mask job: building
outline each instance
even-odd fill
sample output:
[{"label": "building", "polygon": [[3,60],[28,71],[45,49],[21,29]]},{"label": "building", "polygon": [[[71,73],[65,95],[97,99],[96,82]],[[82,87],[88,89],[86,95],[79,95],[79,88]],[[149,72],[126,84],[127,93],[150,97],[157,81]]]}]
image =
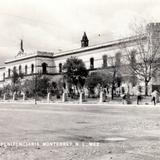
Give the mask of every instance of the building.
[{"label": "building", "polygon": [[[25,78],[29,78],[39,73],[50,77],[53,78],[61,76],[62,68],[63,64],[65,63],[67,58],[74,56],[78,58],[83,60],[88,70],[95,70],[100,69],[105,65],[106,67],[110,67],[115,63],[116,59],[120,54],[122,59],[125,59],[125,54],[121,48],[124,45],[131,50],[136,50],[137,46],[136,40],[137,42],[140,38],[146,46],[147,44],[148,46],[148,40],[146,35],[149,34],[150,36],[150,41],[152,41],[152,44],[160,38],[160,23],[151,23],[147,25],[147,30],[148,32],[142,35],[139,35],[132,37],[125,38],[101,44],[93,45],[94,46],[89,46],[89,41],[85,32],[84,34],[81,41],[81,48],[61,52],[57,53],[49,52],[38,51],[34,53],[30,54],[26,53],[25,52],[23,48],[23,42],[21,39],[20,50],[16,57],[12,59],[8,60],[5,61],[5,65],[0,67],[0,87],[2,87],[7,84],[11,82],[11,77],[14,70],[15,70],[19,73],[23,73]],[[130,87],[130,88],[134,87],[126,81],[123,85],[127,83]],[[152,80],[152,83],[158,83],[158,80]],[[130,74],[125,72],[124,72],[124,74]],[[125,61],[123,60],[119,60],[123,62]]]}]

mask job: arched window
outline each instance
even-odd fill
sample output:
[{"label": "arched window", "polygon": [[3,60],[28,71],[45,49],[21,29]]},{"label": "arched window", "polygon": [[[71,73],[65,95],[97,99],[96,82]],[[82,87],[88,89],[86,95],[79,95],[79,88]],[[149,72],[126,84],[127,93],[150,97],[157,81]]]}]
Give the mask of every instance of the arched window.
[{"label": "arched window", "polygon": [[90,69],[93,69],[94,67],[94,58],[90,58]]},{"label": "arched window", "polygon": [[131,52],[130,57],[130,64],[133,65],[136,63],[136,54],[137,52],[134,48]]},{"label": "arched window", "polygon": [[11,70],[9,69],[8,69],[8,76],[9,78],[11,74]]},{"label": "arched window", "polygon": [[19,69],[19,73],[22,73],[22,68],[20,64]]},{"label": "arched window", "polygon": [[25,65],[25,73],[27,76],[28,69],[27,65]]},{"label": "arched window", "polygon": [[16,72],[16,66],[13,67],[13,72]]},{"label": "arched window", "polygon": [[3,81],[5,81],[5,73],[3,73]]},{"label": "arched window", "polygon": [[59,63],[59,73],[63,72],[62,71],[62,63]]},{"label": "arched window", "polygon": [[42,73],[45,74],[47,73],[47,64],[46,63],[42,63]]},{"label": "arched window", "polygon": [[102,59],[103,57],[103,66],[101,67],[106,68],[108,66],[107,62],[108,56],[107,55],[103,55]]},{"label": "arched window", "polygon": [[115,64],[116,66],[120,66],[121,62],[121,53],[119,51],[117,54],[116,52],[115,59]]},{"label": "arched window", "polygon": [[34,71],[34,64],[31,64],[31,72],[33,75]]}]

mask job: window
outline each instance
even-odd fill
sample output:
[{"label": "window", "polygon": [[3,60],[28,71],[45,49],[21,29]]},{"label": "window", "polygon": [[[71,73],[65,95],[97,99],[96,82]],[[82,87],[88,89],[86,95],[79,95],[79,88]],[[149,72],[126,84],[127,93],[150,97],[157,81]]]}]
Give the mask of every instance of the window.
[{"label": "window", "polygon": [[5,73],[3,73],[3,81],[5,81]]},{"label": "window", "polygon": [[42,63],[42,73],[45,74],[47,73],[47,64],[46,63]]},{"label": "window", "polygon": [[34,64],[31,64],[31,72],[33,75],[34,71]]},{"label": "window", "polygon": [[136,53],[137,51],[136,50],[132,50],[130,56],[130,61],[131,65],[134,65],[136,62]]},{"label": "window", "polygon": [[14,66],[13,71],[14,72],[16,72],[16,66]]},{"label": "window", "polygon": [[11,71],[12,70],[8,69],[8,77],[10,77]]},{"label": "window", "polygon": [[94,67],[94,58],[90,58],[90,69],[93,69]]},{"label": "window", "polygon": [[115,59],[115,64],[116,66],[120,66],[121,62],[121,53],[119,51],[117,54],[116,52]]},{"label": "window", "polygon": [[109,56],[108,59],[108,66],[115,66],[115,57],[113,57]]},{"label": "window", "polygon": [[62,71],[62,63],[59,63],[59,73],[63,72]]},{"label": "window", "polygon": [[103,66],[101,67],[106,68],[108,66],[107,61],[108,58],[107,55],[103,55],[102,59],[103,57]]},{"label": "window", "polygon": [[19,73],[22,73],[22,68],[20,64],[19,69]]},{"label": "window", "polygon": [[25,68],[25,72],[26,76],[27,74],[28,70],[27,72],[28,68],[26,64]]}]

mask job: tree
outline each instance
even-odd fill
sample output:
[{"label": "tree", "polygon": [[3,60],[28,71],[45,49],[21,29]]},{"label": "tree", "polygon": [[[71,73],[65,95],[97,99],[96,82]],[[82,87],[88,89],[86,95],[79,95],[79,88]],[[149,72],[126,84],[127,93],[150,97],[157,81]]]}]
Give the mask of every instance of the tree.
[{"label": "tree", "polygon": [[23,85],[23,91],[27,96],[28,97],[35,97],[33,96],[37,95],[41,97],[43,97],[47,95],[47,94],[51,89],[50,79],[44,76],[39,75],[35,77],[34,77],[31,79],[26,79]]},{"label": "tree", "polygon": [[111,66],[112,67],[108,68],[109,75],[110,73],[111,83],[111,89],[112,101],[114,98],[114,91],[116,87],[120,87],[121,81],[122,81],[121,70],[121,53],[119,52],[117,52],[115,56],[116,57],[110,57],[110,59],[109,57]]},{"label": "tree", "polygon": [[30,79],[26,79],[24,82],[22,90],[26,95],[28,97],[34,97],[35,93],[35,80],[33,79],[28,80]]},{"label": "tree", "polygon": [[94,90],[96,87],[100,87],[104,88],[105,87],[109,88],[112,82],[111,75],[107,73],[104,71],[94,71],[96,72],[91,72],[88,76],[86,80],[85,86],[87,87],[90,92],[90,93],[94,94]]},{"label": "tree", "polygon": [[12,73],[13,71],[13,73],[11,77],[11,83],[12,81],[11,87],[11,91],[14,92],[18,92],[19,91],[20,92],[22,88],[21,79],[23,79],[23,75],[24,77],[23,73],[17,73],[16,69],[13,69]]},{"label": "tree", "polygon": [[155,24],[151,24],[153,23],[147,25],[144,23],[140,24],[133,24],[134,27],[132,27],[133,36],[129,38],[132,43],[134,43],[135,47],[136,48],[132,49],[126,45],[128,45],[129,44],[121,42],[121,49],[126,53],[127,57],[127,61],[129,61],[129,68],[133,76],[137,75],[136,76],[139,80],[144,81],[145,85],[145,94],[147,97],[148,93],[148,84],[153,77],[154,77],[158,70],[160,66],[160,58],[159,54],[160,50],[160,36],[159,31],[160,31]]},{"label": "tree", "polygon": [[12,86],[9,84],[5,85],[3,88],[3,92],[1,93],[6,94],[8,95],[6,96],[10,96],[12,91]]},{"label": "tree", "polygon": [[[94,72],[91,73],[88,77],[86,81],[86,85],[89,90],[93,93],[95,87],[97,87],[97,85],[104,88],[104,87],[111,88],[111,92],[112,100],[114,97],[114,92],[117,87],[120,87],[122,79],[121,72],[121,53],[119,52],[118,51],[115,55],[115,57],[106,57],[105,54],[103,58],[104,62],[104,65],[103,65],[101,70]],[[110,64],[111,65],[107,67],[107,58]]]},{"label": "tree", "polygon": [[102,85],[103,81],[103,78],[101,73],[99,72],[91,72],[88,76],[86,80],[85,86],[86,86],[91,94],[94,94],[94,90],[98,85]]},{"label": "tree", "polygon": [[107,88],[109,91],[109,88],[111,88],[112,94],[112,100],[114,96],[114,92],[115,88],[120,86],[121,82],[121,77],[118,77],[117,74],[117,69],[116,71],[114,67],[106,69],[93,72],[91,72],[88,76],[86,80],[86,84],[85,84],[88,89],[89,89],[90,93],[94,94],[94,90],[96,87],[103,88]]},{"label": "tree", "polygon": [[74,86],[77,91],[78,91],[84,87],[86,76],[87,78],[88,72],[83,61],[82,60],[75,57],[70,57],[72,58],[68,58],[66,62],[63,66],[64,73],[64,77],[71,86]]},{"label": "tree", "polygon": [[136,50],[132,50],[129,58],[130,60],[129,61],[129,65],[131,68],[131,72],[130,76],[129,77],[129,81],[131,82],[132,86],[135,86],[137,83],[137,77],[135,72],[132,68],[134,68],[134,67],[136,64],[136,60],[135,53],[136,55]]},{"label": "tree", "polygon": [[17,72],[14,68],[13,73],[11,77],[12,83],[14,84],[19,83],[20,79],[22,79],[24,75],[22,74],[24,73],[17,73]]},{"label": "tree", "polygon": [[43,77],[39,77],[37,78],[36,91],[38,95],[43,97],[43,96],[47,95],[48,91],[49,93],[50,87],[50,81],[49,83],[50,79],[44,76]]}]

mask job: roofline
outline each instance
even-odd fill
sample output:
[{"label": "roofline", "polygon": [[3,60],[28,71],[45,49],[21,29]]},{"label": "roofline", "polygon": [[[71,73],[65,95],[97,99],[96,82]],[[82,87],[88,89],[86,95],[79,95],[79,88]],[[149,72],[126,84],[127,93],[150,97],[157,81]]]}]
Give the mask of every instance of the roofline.
[{"label": "roofline", "polygon": [[[64,56],[68,55],[75,54],[83,52],[91,51],[96,49],[100,49],[108,47],[110,47],[121,44],[122,43],[126,43],[131,42],[129,43],[136,41],[136,40],[142,38],[140,39],[146,38],[146,34],[142,34],[142,35],[133,36],[129,37],[116,40],[112,41],[109,41],[105,43],[101,43],[96,45],[92,45],[87,47],[84,47],[76,49],[65,51],[64,51],[57,53],[53,54],[53,52],[45,52],[37,51],[36,53],[28,55],[25,55],[21,57],[18,57],[14,59],[7,60],[3,63],[7,64],[20,61],[29,59],[38,57],[49,58],[55,58]],[[43,53],[46,53],[46,55],[43,55]]]},{"label": "roofline", "polygon": [[53,54],[52,56],[46,55],[44,55],[40,54],[42,55],[38,54],[38,52],[34,54],[28,55],[21,57],[9,60],[8,60],[3,63],[7,64],[20,61],[24,60],[29,59],[40,57],[47,58],[53,58]]},{"label": "roofline", "polygon": [[96,49],[100,49],[104,48],[109,47],[123,43],[133,42],[140,38],[143,39],[147,38],[147,37],[144,33],[143,35],[133,36],[125,38],[112,41],[109,41],[105,43],[101,43],[99,44],[86,47],[82,48],[84,47],[81,48],[70,50],[57,53],[56,53],[52,56],[55,58],[68,55],[73,54],[81,53],[82,52],[91,51]]},{"label": "roofline", "polygon": [[3,66],[0,66],[0,69],[5,69],[7,67]]}]

